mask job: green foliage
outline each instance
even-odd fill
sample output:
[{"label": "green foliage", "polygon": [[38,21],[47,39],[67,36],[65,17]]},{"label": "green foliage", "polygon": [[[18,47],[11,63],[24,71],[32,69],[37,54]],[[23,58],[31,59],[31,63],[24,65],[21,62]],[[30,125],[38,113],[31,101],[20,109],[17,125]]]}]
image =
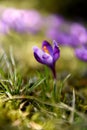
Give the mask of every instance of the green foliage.
[{"label": "green foliage", "polygon": [[[20,130],[18,129],[26,130],[30,128],[30,129],[35,130],[40,129],[49,130],[53,130],[66,129],[64,130],[73,129],[77,129],[81,128],[85,129],[87,128],[86,124],[85,126],[87,120],[86,117],[83,112],[83,109],[81,110],[82,112],[79,112],[79,107],[78,109],[79,101],[79,97],[77,103],[77,98],[75,98],[80,96],[76,94],[76,93],[74,89],[68,90],[71,92],[67,92],[66,85],[68,85],[68,81],[70,77],[70,74],[66,75],[64,79],[59,78],[59,80],[55,81],[53,81],[50,70],[46,67],[41,70],[37,71],[35,77],[33,76],[30,78],[25,75],[23,76],[20,71],[18,65],[16,65],[12,51],[12,47],[10,50],[10,55],[7,55],[3,48],[2,51],[0,58],[0,127],[2,130],[7,129],[15,129]],[[84,125],[82,125],[83,123],[84,121]],[[84,105],[86,104],[81,104]]]}]

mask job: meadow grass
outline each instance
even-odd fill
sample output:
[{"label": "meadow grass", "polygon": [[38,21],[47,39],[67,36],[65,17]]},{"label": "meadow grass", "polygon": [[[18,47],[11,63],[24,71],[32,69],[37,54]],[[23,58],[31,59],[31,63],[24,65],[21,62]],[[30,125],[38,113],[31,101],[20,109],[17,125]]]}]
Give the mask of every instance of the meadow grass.
[{"label": "meadow grass", "polygon": [[[79,71],[81,67],[83,71],[86,66],[86,65],[79,62],[73,55],[73,50],[69,48],[64,48],[60,47],[61,51],[61,57],[57,64],[56,63],[57,77],[57,81],[55,85],[50,70],[46,66],[42,65],[40,66],[38,62],[37,64],[34,58],[32,62],[32,60],[31,55],[33,58],[32,48],[35,43],[31,42],[31,41],[32,40],[26,38],[26,41],[30,40],[30,42],[26,43],[26,46],[25,43],[24,45],[22,40],[19,35],[18,39],[20,39],[21,43],[18,41],[17,44],[14,40],[16,38],[14,37],[12,38],[13,42],[9,40],[7,42],[7,38],[4,38],[3,43],[0,48],[0,127],[2,130],[6,129],[12,129],[25,130],[29,129],[34,130],[67,130],[71,129],[80,130],[84,129],[85,130],[87,129],[87,125],[85,124],[87,123],[86,112],[87,107],[86,107],[86,87],[83,89],[84,88],[79,87],[79,81],[81,82],[81,75],[79,80],[79,78],[78,74],[82,73],[82,71]],[[31,50],[28,54],[26,51],[26,49]],[[84,89],[85,89],[85,93],[83,96],[82,93]],[[38,46],[40,42],[36,42]],[[20,46],[19,44],[18,46],[18,42],[22,45]],[[19,49],[20,47],[20,52],[18,51]],[[72,63],[74,64],[72,67]],[[65,56],[66,53],[66,58]]]}]

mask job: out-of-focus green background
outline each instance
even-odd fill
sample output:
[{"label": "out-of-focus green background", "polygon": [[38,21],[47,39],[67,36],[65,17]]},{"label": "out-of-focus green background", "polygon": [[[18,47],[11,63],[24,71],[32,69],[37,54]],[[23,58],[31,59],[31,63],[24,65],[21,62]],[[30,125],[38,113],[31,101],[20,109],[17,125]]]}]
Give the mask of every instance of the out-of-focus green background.
[{"label": "out-of-focus green background", "polygon": [[[45,14],[55,14],[62,15],[65,19],[69,20],[78,21],[82,21],[86,23],[87,15],[85,15],[86,11],[86,4],[87,2],[84,0],[0,0],[0,7],[3,11],[3,8],[8,8],[12,7],[20,9],[35,9],[41,13],[42,15]],[[35,45],[41,46],[42,41],[46,39],[47,40],[49,40],[40,33],[36,35],[32,35],[22,34],[14,33],[4,37],[0,36],[1,42],[0,40],[2,47],[3,45],[5,49],[9,50],[9,47],[12,46],[13,48],[13,52],[15,56],[16,60],[20,61],[19,64],[21,65],[25,64],[25,66],[33,67],[37,65],[40,66],[40,64],[36,62],[33,56],[33,55],[32,47]],[[61,59],[65,60],[64,63],[65,61],[64,68],[66,63],[66,68],[64,69],[68,68],[76,69],[78,65],[77,61],[73,53],[73,49],[69,48],[65,48],[63,49],[65,50],[61,49],[61,58],[59,63],[58,61],[58,67],[59,69],[63,69],[63,63],[61,60]],[[67,65],[67,60],[69,64],[70,63],[68,67]],[[83,62],[82,64],[84,64]],[[73,67],[72,65],[73,63]],[[59,65],[60,64],[62,65]]]},{"label": "out-of-focus green background", "polygon": [[85,20],[87,20],[86,10],[87,2],[86,0],[19,0],[21,1],[15,0],[0,0],[0,5],[9,6],[7,7],[12,6],[20,8],[31,9],[29,8],[37,9],[44,12],[55,13],[61,14],[66,17],[73,19],[74,18],[80,20],[78,19],[82,20],[80,19]]}]

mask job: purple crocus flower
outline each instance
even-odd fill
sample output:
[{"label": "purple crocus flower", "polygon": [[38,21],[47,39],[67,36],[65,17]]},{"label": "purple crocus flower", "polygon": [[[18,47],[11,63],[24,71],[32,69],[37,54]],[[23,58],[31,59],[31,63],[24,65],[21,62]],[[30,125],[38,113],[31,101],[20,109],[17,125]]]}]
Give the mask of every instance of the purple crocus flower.
[{"label": "purple crocus flower", "polygon": [[75,54],[77,58],[83,61],[87,62],[87,48],[83,47],[82,48],[78,48],[75,50]]},{"label": "purple crocus flower", "polygon": [[59,60],[60,54],[60,50],[57,43],[55,42],[57,41],[53,41],[53,49],[52,47],[48,41],[43,41],[42,46],[42,50],[40,49],[36,46],[33,47],[34,52],[34,56],[35,58],[39,63],[47,65],[49,68],[50,66],[50,70],[51,69],[53,73],[54,79],[56,79],[55,64],[55,63],[57,60],[58,58]]}]

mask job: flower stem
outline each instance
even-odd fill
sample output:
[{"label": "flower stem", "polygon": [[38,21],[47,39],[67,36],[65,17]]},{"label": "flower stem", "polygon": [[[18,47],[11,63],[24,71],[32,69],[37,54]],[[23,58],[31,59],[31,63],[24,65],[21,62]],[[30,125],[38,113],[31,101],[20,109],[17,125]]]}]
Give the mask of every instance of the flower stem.
[{"label": "flower stem", "polygon": [[58,100],[58,92],[57,88],[56,79],[54,79],[53,84],[53,98],[56,103]]},{"label": "flower stem", "polygon": [[55,64],[53,64],[55,65],[51,67],[51,69],[53,74],[53,78],[56,82],[56,77],[57,79],[56,75]]}]

